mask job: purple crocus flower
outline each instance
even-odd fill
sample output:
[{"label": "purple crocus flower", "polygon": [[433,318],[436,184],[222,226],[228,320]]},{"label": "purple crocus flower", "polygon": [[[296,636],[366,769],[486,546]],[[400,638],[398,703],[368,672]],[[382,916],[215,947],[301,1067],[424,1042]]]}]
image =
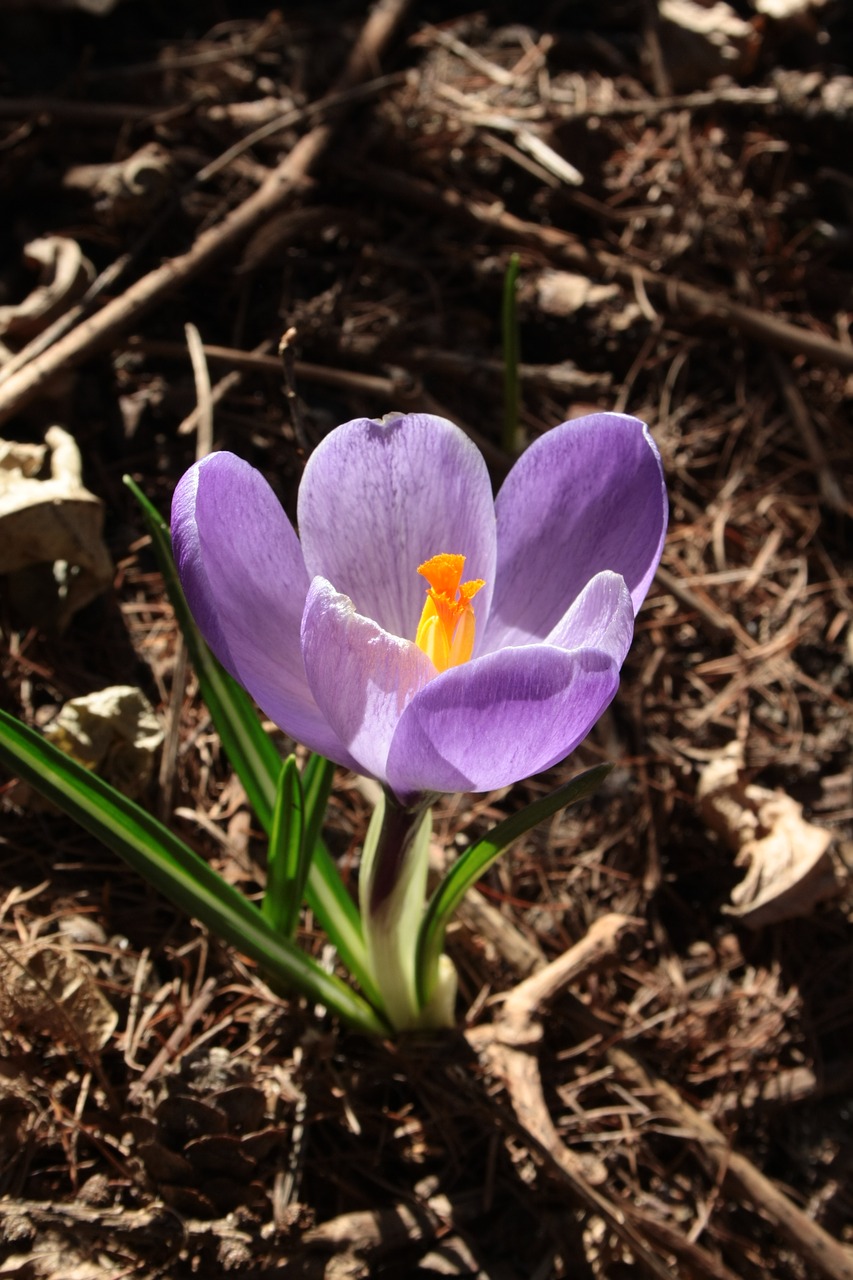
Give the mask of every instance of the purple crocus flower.
[{"label": "purple crocus flower", "polygon": [[333,431],[309,458],[298,494],[298,537],[268,484],[250,465],[226,451],[208,455],[181,479],[173,500],[172,531],[179,573],[193,614],[215,654],[277,725],[307,747],[387,785],[405,805],[426,793],[500,788],[555,764],[574,749],[614,697],[637,611],[651,583],[663,544],[668,510],[659,454],[644,424],[625,415],[602,413],[564,423],[535,442],[516,462],[494,501],[484,459],[468,438],[446,419],[420,414],[353,420]]}]

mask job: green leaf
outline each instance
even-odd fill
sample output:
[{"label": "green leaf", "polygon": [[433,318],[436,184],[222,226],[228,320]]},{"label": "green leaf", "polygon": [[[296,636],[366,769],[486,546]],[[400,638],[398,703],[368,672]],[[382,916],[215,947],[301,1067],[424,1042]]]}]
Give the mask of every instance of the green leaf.
[{"label": "green leaf", "polygon": [[[302,776],[302,782],[305,804],[305,841],[308,848],[313,849],[320,837],[333,784],[335,767],[332,762],[319,755],[311,754],[305,764]],[[353,912],[357,919],[357,912],[348,894],[348,901],[353,905]]]},{"label": "green leaf", "polygon": [[283,762],[275,802],[268,850],[267,879],[261,912],[277,932],[290,940],[295,936],[307,875],[304,835],[305,799],[295,756],[291,754]]},{"label": "green leaf", "polygon": [[[210,712],[229,759],[240,779],[261,825],[270,833],[282,758],[259,721],[254,705],[244,690],[217,661],[200,634],[185,599],[174,561],[169,530],[158,511],[129,476],[123,479],[142,509],[165,585],[197,673],[202,698]],[[344,963],[371,1001],[377,994],[370,974],[359,914],[334,862],[319,837],[326,805],[319,802],[324,785],[330,787],[334,766],[320,757],[311,757],[322,763],[305,767],[317,773],[306,781],[306,849],[312,851],[305,894],[309,905]],[[312,845],[310,831],[317,833]]]},{"label": "green leaf", "polygon": [[278,936],[260,912],[193,851],[148,812],[40,737],[37,733],[0,710],[0,760],[83,826],[179,907],[202,922],[211,931],[254,959],[270,978],[327,1006],[350,1024],[366,1032],[385,1034],[386,1025],[363,998],[288,941]]},{"label": "green leaf", "polygon": [[416,968],[419,998],[425,1005],[430,999],[449,921],[466,893],[510,844],[535,826],[560,810],[587,798],[596,790],[613,767],[610,763],[595,767],[574,778],[551,794],[536,801],[500,823],[486,836],[469,847],[450,868],[434,892],[422,921],[418,938]]},{"label": "green leaf", "polygon": [[308,877],[305,887],[305,897],[309,906],[334,945],[342,961],[371,1002],[381,1007],[381,1000],[369,966],[361,918],[356,903],[344,884],[337,867],[320,836],[334,777],[335,765],[320,755],[310,755],[304,769],[302,781],[305,798],[305,848],[313,852],[305,861]]}]

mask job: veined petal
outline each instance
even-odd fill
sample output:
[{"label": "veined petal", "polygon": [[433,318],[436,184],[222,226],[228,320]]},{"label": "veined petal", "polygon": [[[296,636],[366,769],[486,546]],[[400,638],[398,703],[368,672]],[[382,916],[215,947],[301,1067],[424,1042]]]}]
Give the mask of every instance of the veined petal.
[{"label": "veined petal", "polygon": [[439,417],[414,414],[384,420],[356,419],[342,426],[323,440],[309,459],[299,491],[298,522],[306,566],[311,577],[322,576],[353,601],[360,615],[372,618],[389,633],[414,640],[425,597],[425,586],[417,567],[441,552],[466,556],[465,579],[484,579],[486,584],[474,605],[478,617],[487,618],[495,566],[495,514],[488,472],[481,454],[458,427]]},{"label": "veined petal", "polygon": [[439,675],[416,694],[401,717],[387,760],[387,782],[404,802],[420,792],[493,790],[545,769],[568,755],[587,733],[614,696],[619,682],[618,666],[608,653],[590,649],[567,651],[545,644],[495,652]]},{"label": "veined petal", "polygon": [[251,694],[267,716],[298,741],[350,768],[351,758],[320,712],[309,690],[301,657],[300,625],[309,582],[297,536],[273,492],[259,472],[233,454],[222,452],[209,455],[184,475],[175,492],[172,510],[172,533],[176,562],[185,594],[199,628],[218,659]]},{"label": "veined petal", "polygon": [[384,630],[376,622],[357,613],[352,601],[319,576],[311,583],[302,624],[302,647],[305,669],[315,700],[355,761],[357,770],[384,780],[388,752],[398,721],[414,694],[436,675],[434,666],[416,645]]},{"label": "veined petal", "polygon": [[632,600],[626,584],[619,574],[606,571],[596,575],[585,587],[547,637],[546,643],[567,650],[582,648],[594,649],[607,653],[620,669],[630,646],[634,628],[634,613]]},{"label": "veined petal", "polygon": [[544,640],[588,581],[600,571],[611,570],[625,579],[637,612],[651,582],[663,547],[668,508],[659,453],[646,427],[637,419],[620,414],[600,413],[564,423],[537,440],[517,461],[496,498],[498,551],[495,587],[488,623],[477,652]]}]

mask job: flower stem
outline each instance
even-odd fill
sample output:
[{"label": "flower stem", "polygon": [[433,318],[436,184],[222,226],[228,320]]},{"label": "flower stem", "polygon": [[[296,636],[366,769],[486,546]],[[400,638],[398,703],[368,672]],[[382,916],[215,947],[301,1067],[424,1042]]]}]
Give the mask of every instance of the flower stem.
[{"label": "flower stem", "polygon": [[452,1020],[452,998],[439,1008],[421,1009],[415,975],[415,948],[424,906],[432,823],[428,797],[421,797],[413,805],[403,805],[386,790],[373,815],[364,845],[359,892],[369,964],[387,1016],[396,1030],[410,1029],[424,1025],[448,1025]]},{"label": "flower stem", "polygon": [[369,914],[378,914],[398,885],[406,860],[428,807],[428,801],[425,797],[412,806],[404,806],[386,789],[378,836],[371,852],[368,900],[366,906]]}]

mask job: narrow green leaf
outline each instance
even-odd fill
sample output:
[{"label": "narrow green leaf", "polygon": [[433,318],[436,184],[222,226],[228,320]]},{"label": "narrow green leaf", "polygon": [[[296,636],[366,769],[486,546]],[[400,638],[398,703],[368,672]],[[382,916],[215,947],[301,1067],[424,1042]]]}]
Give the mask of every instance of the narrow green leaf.
[{"label": "narrow green leaf", "polygon": [[335,767],[332,762],[319,755],[311,754],[306,762],[302,776],[305,805],[305,841],[308,848],[312,849],[320,837],[333,784]]},{"label": "narrow green leaf", "polygon": [[450,868],[432,895],[419,930],[416,967],[419,997],[425,1005],[431,996],[438,961],[443,949],[447,925],[465,894],[510,844],[535,826],[560,810],[578,802],[593,794],[613,767],[604,763],[579,775],[549,795],[538,800],[500,823],[482,839],[469,847]]},{"label": "narrow green leaf", "polygon": [[262,906],[262,913],[276,931],[286,938],[293,939],[297,927],[307,873],[305,865],[304,818],[305,799],[295,756],[291,754],[283,762],[276,796],[268,849],[267,880]]},{"label": "narrow green leaf", "polygon": [[254,959],[269,977],[327,1006],[347,1022],[368,1033],[385,1033],[386,1025],[364,999],[285,939],[278,936],[257,909],[157,819],[8,714],[0,710],[0,761],[66,812],[179,907],[202,922],[211,931]]},{"label": "narrow green leaf", "polygon": [[[253,703],[244,690],[216,660],[200,634],[185,599],[173,558],[169,530],[158,511],[129,476],[123,479],[142,509],[165,585],[196,670],[203,699],[210,712],[226,752],[247,793],[259,821],[269,833],[282,759],[259,721]],[[318,801],[313,804],[308,796],[305,826],[315,826],[318,833],[313,846],[306,837],[306,848],[312,851],[305,894],[311,908],[347,968],[371,1000],[376,996],[356,905],[342,881],[337,866],[318,837],[323,818]],[[311,757],[320,761],[314,783],[320,795],[327,776],[329,787],[334,766],[320,757]]]}]

